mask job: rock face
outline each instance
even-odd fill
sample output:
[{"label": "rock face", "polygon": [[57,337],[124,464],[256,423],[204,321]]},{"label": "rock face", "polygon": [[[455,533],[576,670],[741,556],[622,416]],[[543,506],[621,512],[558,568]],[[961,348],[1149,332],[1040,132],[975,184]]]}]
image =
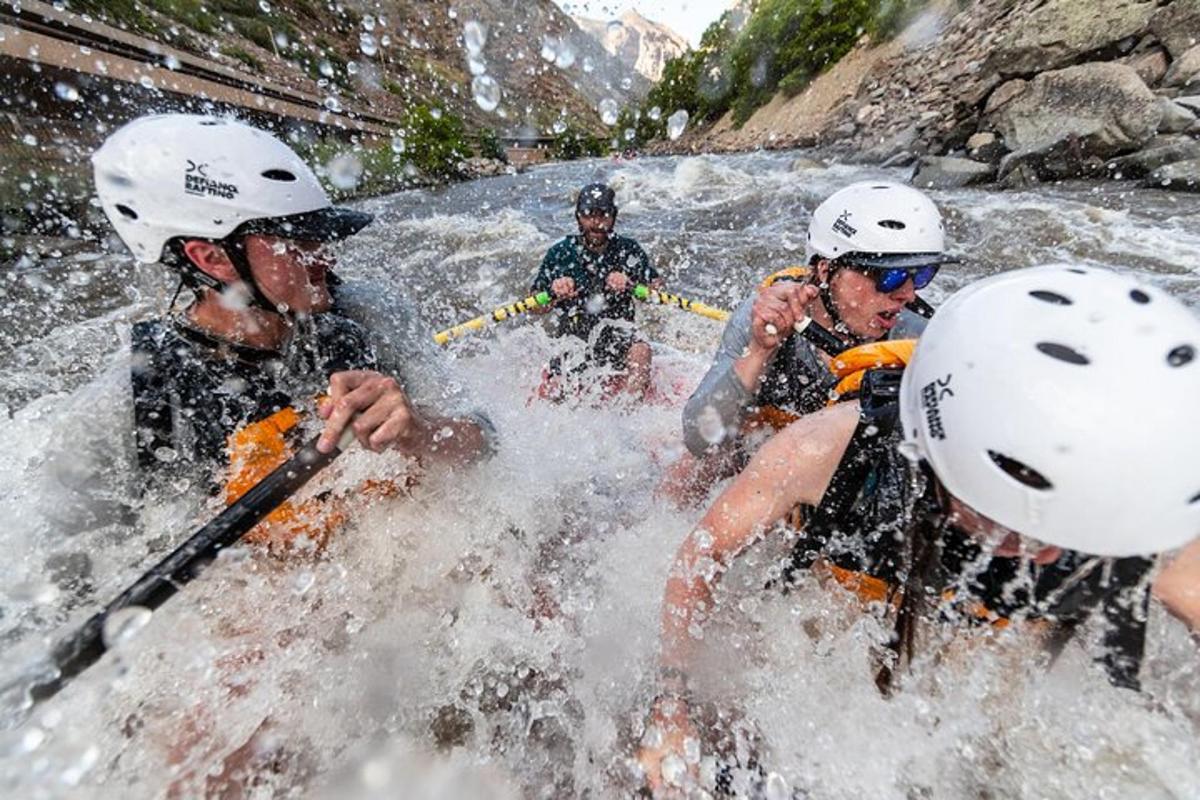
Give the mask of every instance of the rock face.
[{"label": "rock face", "polygon": [[1194,89],[1200,90],[1200,45],[1196,45],[1185,52],[1170,65],[1162,80],[1164,86],[1173,88],[1177,87],[1187,91]]},{"label": "rock face", "polygon": [[1178,59],[1190,48],[1200,43],[1200,0],[1174,0],[1155,13],[1150,21],[1150,30],[1163,44],[1173,58]]},{"label": "rock face", "polygon": [[636,71],[651,81],[659,81],[665,62],[687,51],[688,44],[684,38],[668,27],[648,20],[633,10],[628,10],[618,20],[606,21],[572,17],[582,30],[597,39],[605,49],[629,68]]},{"label": "rock face", "polygon": [[1003,174],[1018,162],[1029,163],[1042,178],[1060,177],[1085,171],[1090,159],[1104,159],[1137,149],[1151,139],[1157,131],[1163,113],[1155,96],[1131,67],[1113,63],[1092,63],[1039,74],[1020,95],[1000,108],[990,120],[1011,152],[1001,170]]},{"label": "rock face", "polygon": [[1013,25],[997,43],[984,68],[997,73],[1002,77],[1023,76],[1076,63],[1081,57],[1109,50],[1129,52],[1136,45],[1138,34],[1146,28],[1157,7],[1153,0],[1050,0],[1022,20],[1020,25]]},{"label": "rock face", "polygon": [[1154,171],[1145,182],[1146,186],[1192,192],[1200,192],[1200,159],[1187,160],[1166,165]]},{"label": "rock face", "polygon": [[946,157],[927,157],[921,159],[911,181],[913,185],[923,189],[942,189],[957,188],[974,184],[990,182],[996,175],[996,166],[967,159]]}]

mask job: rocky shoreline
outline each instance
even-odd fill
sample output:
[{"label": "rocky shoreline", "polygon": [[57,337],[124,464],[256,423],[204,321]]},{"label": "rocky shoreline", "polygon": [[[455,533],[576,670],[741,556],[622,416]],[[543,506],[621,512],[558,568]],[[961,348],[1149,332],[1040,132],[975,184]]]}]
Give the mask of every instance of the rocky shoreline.
[{"label": "rocky shoreline", "polygon": [[865,41],[793,99],[778,97],[736,131],[727,119],[653,148],[654,152],[722,152],[763,148],[817,147],[851,161],[914,166],[913,184],[936,189],[988,183],[1011,189],[1066,178],[1134,179],[1145,185],[1200,193],[1200,0],[975,0],[962,9],[956,0],[936,2],[897,39],[878,45]]}]

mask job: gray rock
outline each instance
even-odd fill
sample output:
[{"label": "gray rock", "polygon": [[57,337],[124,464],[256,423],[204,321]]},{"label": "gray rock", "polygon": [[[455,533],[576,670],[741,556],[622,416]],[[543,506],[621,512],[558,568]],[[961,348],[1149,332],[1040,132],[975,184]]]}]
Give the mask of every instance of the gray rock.
[{"label": "gray rock", "polygon": [[1194,87],[1200,89],[1200,44],[1191,48],[1173,62],[1163,79],[1163,85],[1169,87],[1178,87],[1190,89]]},{"label": "gray rock", "polygon": [[1158,102],[1162,112],[1162,117],[1158,129],[1158,134],[1166,134],[1181,133],[1190,129],[1197,119],[1196,113],[1187,107],[1169,98],[1160,97]]},{"label": "gray rock", "polygon": [[916,155],[908,151],[902,151],[883,161],[880,166],[884,168],[895,167],[906,167],[912,165],[917,159]]},{"label": "gray rock", "polygon": [[1006,152],[1006,146],[994,132],[977,132],[968,138],[966,142],[966,149],[969,156],[976,161],[997,164]]},{"label": "gray rock", "polygon": [[1114,178],[1139,178],[1148,175],[1160,167],[1177,162],[1200,159],[1200,142],[1188,136],[1176,135],[1155,138],[1146,148],[1134,153],[1114,159],[1109,164]]},{"label": "gray rock", "polygon": [[1144,181],[1144,186],[1200,193],[1200,158],[1185,161],[1181,161],[1165,165],[1157,169]]},{"label": "gray rock", "polygon": [[1021,95],[1002,106],[989,122],[1001,135],[1012,152],[1001,166],[1001,176],[1018,163],[1029,163],[1043,179],[1089,174],[1091,164],[1138,149],[1156,134],[1163,113],[1156,96],[1149,90],[1130,66],[1112,63],[1089,63],[1038,75]]},{"label": "gray rock", "polygon": [[1035,170],[1027,164],[1016,162],[1009,163],[1009,158],[1001,162],[998,173],[999,177],[998,184],[1002,189],[1026,189],[1038,184],[1039,180]]},{"label": "gray rock", "polygon": [[1158,10],[1150,19],[1150,29],[1163,44],[1174,59],[1180,58],[1186,51],[1200,43],[1200,0],[1175,0],[1168,5]]},{"label": "gray rock", "polygon": [[1200,95],[1193,95],[1191,96],[1179,96],[1174,98],[1173,102],[1190,110],[1200,116]]},{"label": "gray rock", "polygon": [[924,189],[942,189],[957,188],[992,181],[996,175],[996,166],[960,158],[927,156],[921,158],[911,181],[914,186]]},{"label": "gray rock", "polygon": [[911,153],[918,149],[917,145],[920,139],[920,132],[918,126],[910,125],[893,135],[889,138],[865,151],[862,155],[862,160],[869,163],[878,163],[883,162],[900,153],[907,152]]},{"label": "gray rock", "polygon": [[1134,69],[1146,84],[1151,87],[1155,86],[1162,82],[1169,69],[1170,60],[1165,49],[1161,47],[1154,47],[1146,51],[1134,54],[1121,61]]},{"label": "gray rock", "polygon": [[997,111],[1007,103],[1024,93],[1028,88],[1029,82],[1022,79],[1014,79],[1001,84],[989,97],[984,110],[984,115],[990,115]]},{"label": "gray rock", "polygon": [[1040,72],[1066,66],[1093,52],[1117,47],[1146,30],[1156,9],[1155,4],[1141,0],[1048,0],[1018,25],[1014,26],[994,44],[983,69],[1009,77]]}]

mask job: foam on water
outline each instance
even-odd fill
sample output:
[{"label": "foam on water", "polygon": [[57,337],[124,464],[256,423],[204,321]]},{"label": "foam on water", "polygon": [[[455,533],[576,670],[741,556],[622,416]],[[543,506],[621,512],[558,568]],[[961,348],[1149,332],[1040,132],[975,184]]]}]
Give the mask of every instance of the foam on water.
[{"label": "foam on water", "polygon": [[[491,461],[466,469],[433,469],[399,498],[362,505],[320,558],[275,559],[235,546],[102,661],[0,738],[0,792],[11,797],[113,797],[203,794],[242,770],[249,795],[484,797],[624,796],[637,785],[631,761],[655,687],[659,604],[672,555],[702,510],[678,511],[653,493],[665,465],[681,452],[679,406],[531,402],[543,365],[556,348],[536,322],[513,320],[446,349],[454,377],[493,418],[502,444]],[[725,579],[697,668],[707,711],[725,720],[700,748],[709,773],[715,749],[745,767],[752,755],[770,777],[769,796],[902,798],[1200,796],[1200,688],[1195,647],[1182,627],[1155,609],[1144,676],[1152,699],[1111,688],[1089,663],[1090,634],[1071,644],[1049,671],[1028,637],[971,636],[933,651],[887,700],[873,688],[873,657],[891,627],[857,611],[846,596],[811,582],[788,594],[763,590],[789,543],[768,539],[750,550]],[[822,169],[789,153],[553,165],[516,176],[369,201],[379,220],[343,250],[341,273],[349,279],[399,284],[434,329],[524,295],[544,249],[573,228],[571,190],[597,176],[618,182],[619,231],[639,238],[679,294],[730,307],[767,271],[802,260],[804,224],[817,201],[849,180],[898,174],[843,166]],[[126,301],[20,345],[58,354],[50,363],[24,357],[6,379],[38,393],[0,421],[0,485],[6,513],[0,569],[4,677],[99,606],[214,512],[201,498],[171,498],[140,509],[140,527],[123,520],[62,523],[74,506],[70,480],[46,483],[52,450],[82,454],[122,427],[126,362],[116,330],[160,305]],[[1133,271],[1197,303],[1200,200],[1169,194],[1067,186],[1027,193],[938,192],[964,264],[935,281],[930,298],[997,269],[1071,258]],[[667,307],[639,307],[640,327],[658,343],[659,378],[684,397],[701,377],[721,330],[718,324]],[[58,551],[88,554],[91,590],[55,587],[44,562]],[[330,477],[347,489],[378,462],[351,452]],[[757,775],[734,768],[735,784]]]}]

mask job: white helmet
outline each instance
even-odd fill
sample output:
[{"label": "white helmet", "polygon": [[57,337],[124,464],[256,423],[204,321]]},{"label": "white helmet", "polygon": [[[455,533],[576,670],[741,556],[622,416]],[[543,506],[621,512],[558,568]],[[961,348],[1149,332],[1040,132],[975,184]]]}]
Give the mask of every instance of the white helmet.
[{"label": "white helmet", "polygon": [[901,381],[901,416],[906,444],[925,460],[950,493],[1000,525],[1050,544],[1103,556],[1148,554],[1175,548],[1200,535],[1200,318],[1162,290],[1105,270],[1052,266],[1012,271],[973,284],[953,295],[931,320]]},{"label": "white helmet", "polygon": [[221,240],[249,221],[260,221],[253,231],[315,241],[330,241],[354,234],[372,220],[369,214],[333,207],[315,175],[290,148],[266,132],[231,119],[185,114],[165,114],[141,117],[118,129],[92,156],[98,198],[115,229],[140,262],[151,263],[161,260],[164,245],[176,236]]},{"label": "white helmet", "polygon": [[816,256],[832,260],[851,253],[857,254],[854,263],[866,266],[893,267],[918,267],[936,263],[954,263],[957,259],[945,253],[945,237],[942,217],[934,203],[923,192],[906,185],[883,181],[866,181],[852,184],[837,191],[815,209],[809,224],[806,248],[806,261],[810,266]]}]

